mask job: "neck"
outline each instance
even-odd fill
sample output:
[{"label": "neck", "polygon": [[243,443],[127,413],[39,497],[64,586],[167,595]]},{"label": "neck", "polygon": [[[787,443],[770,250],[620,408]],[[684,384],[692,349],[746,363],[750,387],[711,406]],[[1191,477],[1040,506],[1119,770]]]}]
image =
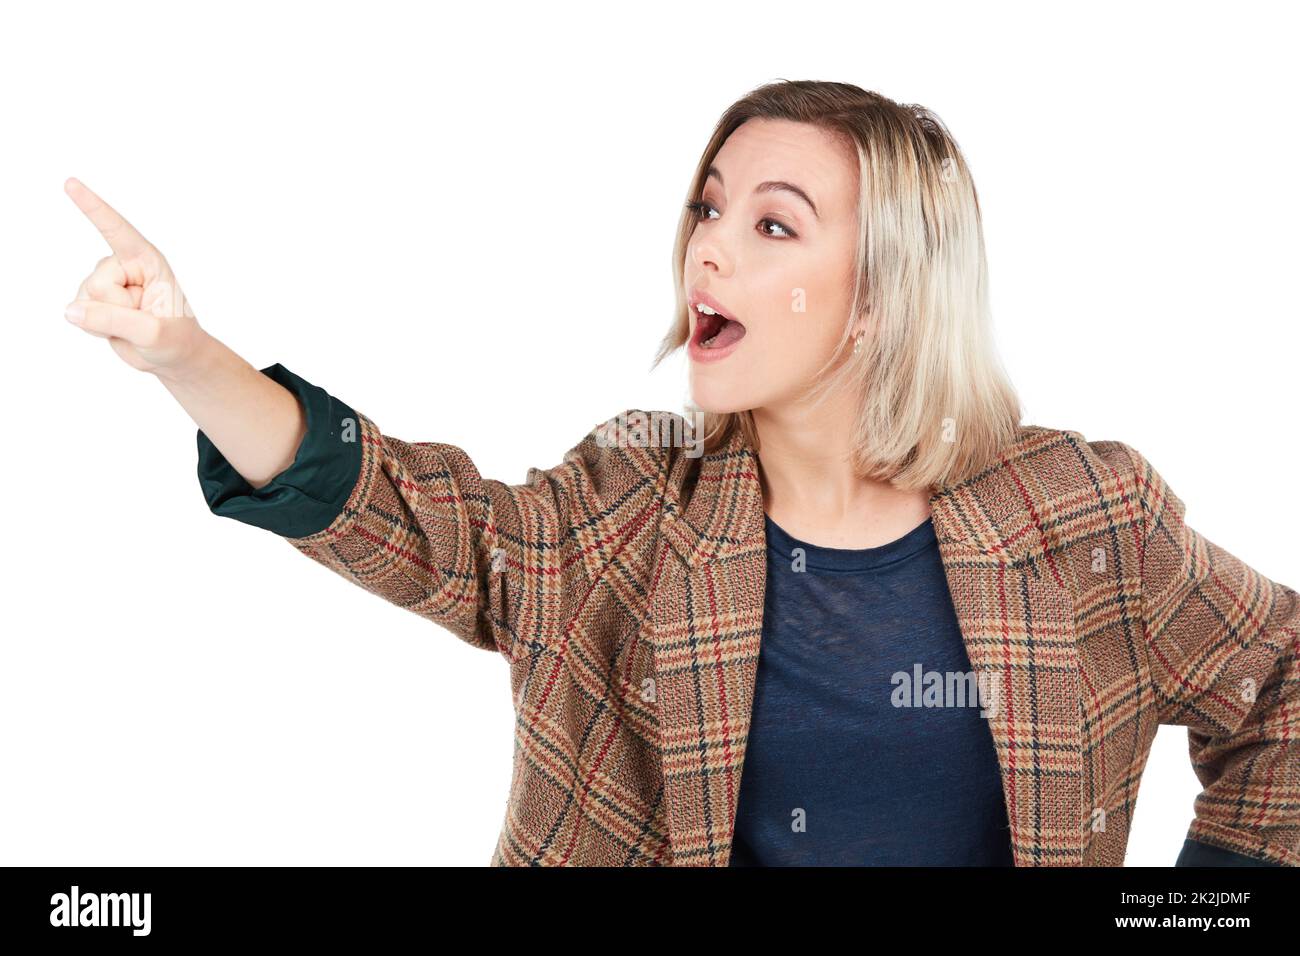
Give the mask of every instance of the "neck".
[{"label": "neck", "polygon": [[856,548],[874,547],[896,539],[922,523],[929,515],[929,492],[900,490],[887,481],[858,476],[853,469],[851,455],[855,410],[853,400],[832,397],[815,410],[800,402],[768,406],[752,410],[760,447],[758,453],[765,511],[774,522],[796,538],[827,547]]}]

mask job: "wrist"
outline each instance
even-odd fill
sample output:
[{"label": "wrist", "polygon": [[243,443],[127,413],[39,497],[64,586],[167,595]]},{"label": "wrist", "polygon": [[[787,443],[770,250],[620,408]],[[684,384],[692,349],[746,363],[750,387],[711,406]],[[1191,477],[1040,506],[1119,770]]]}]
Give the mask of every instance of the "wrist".
[{"label": "wrist", "polygon": [[224,351],[230,353],[221,343],[202,329],[197,329],[194,340],[181,360],[174,364],[155,368],[151,372],[166,385],[192,387],[213,376],[217,371]]}]

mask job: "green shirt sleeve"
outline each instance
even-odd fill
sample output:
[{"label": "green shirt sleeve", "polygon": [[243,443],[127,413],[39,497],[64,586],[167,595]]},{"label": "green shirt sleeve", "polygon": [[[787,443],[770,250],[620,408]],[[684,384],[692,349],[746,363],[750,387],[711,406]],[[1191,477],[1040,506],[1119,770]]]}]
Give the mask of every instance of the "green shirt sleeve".
[{"label": "green shirt sleeve", "polygon": [[1271,861],[1252,857],[1188,838],[1185,843],[1174,866],[1179,867],[1279,867],[1282,865]]},{"label": "green shirt sleeve", "polygon": [[327,528],[342,511],[360,474],[362,460],[360,419],[350,406],[277,363],[258,370],[293,393],[304,408],[308,430],[291,465],[262,487],[254,490],[232,466],[200,428],[197,432],[199,482],[208,505],[213,514],[230,518],[288,537],[304,537]]}]

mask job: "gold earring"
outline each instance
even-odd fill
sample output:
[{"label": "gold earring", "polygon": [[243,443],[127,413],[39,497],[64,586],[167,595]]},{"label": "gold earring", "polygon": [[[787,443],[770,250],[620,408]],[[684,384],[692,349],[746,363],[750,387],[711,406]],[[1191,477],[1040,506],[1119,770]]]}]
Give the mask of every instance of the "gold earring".
[{"label": "gold earring", "polygon": [[855,343],[853,349],[853,354],[859,354],[861,351],[864,333],[860,332],[855,338]]}]

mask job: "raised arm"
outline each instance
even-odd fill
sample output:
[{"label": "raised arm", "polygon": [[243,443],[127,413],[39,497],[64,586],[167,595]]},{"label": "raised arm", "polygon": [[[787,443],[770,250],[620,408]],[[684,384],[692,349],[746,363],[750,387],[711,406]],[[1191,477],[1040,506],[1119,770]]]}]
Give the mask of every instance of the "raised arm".
[{"label": "raised arm", "polygon": [[408,442],[383,434],[373,420],[279,364],[258,370],[200,328],[165,258],[122,217],[75,179],[64,187],[113,250],[84,282],[68,313],[83,330],[106,339],[124,361],[159,378],[197,424],[198,477],[211,511],[274,532],[312,559],[386,600],[441,625],[476,647],[498,651],[511,660],[563,641],[601,603],[589,600],[612,568],[621,583],[646,571],[621,564],[635,538],[656,532],[663,453],[654,449],[629,448],[601,442],[594,428],[552,468],[532,471],[527,483],[512,485],[484,478],[462,448],[437,442]]},{"label": "raised arm", "polygon": [[407,441],[383,434],[371,418],[277,364],[262,372],[289,386],[305,407],[309,427],[295,464],[260,490],[246,484],[201,431],[199,435],[199,479],[212,512],[277,532],[303,554],[387,601],[443,626],[473,646],[499,652],[510,660],[559,644],[591,613],[592,594],[610,572],[620,580],[645,572],[624,563],[638,553],[631,543],[657,529],[660,455],[654,450],[603,445],[594,428],[551,469],[531,469],[528,482],[514,485],[483,477],[469,455],[455,444]]},{"label": "raised arm", "polygon": [[114,209],[74,177],[65,182],[65,191],[105,239],[112,253],[99,261],[64,312],[68,320],[93,336],[106,339],[116,354],[136,370],[153,373],[252,486],[262,486],[292,462],[307,427],[301,408],[288,390],[263,374],[201,328],[171,268],[160,251]]}]

